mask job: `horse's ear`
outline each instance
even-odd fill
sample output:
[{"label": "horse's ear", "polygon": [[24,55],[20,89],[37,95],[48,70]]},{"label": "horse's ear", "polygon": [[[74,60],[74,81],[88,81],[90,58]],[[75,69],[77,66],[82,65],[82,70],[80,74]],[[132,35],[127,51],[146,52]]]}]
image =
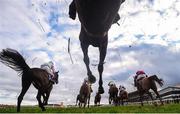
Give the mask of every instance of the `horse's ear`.
[{"label": "horse's ear", "polygon": [[56,72],[59,73],[59,70]]}]

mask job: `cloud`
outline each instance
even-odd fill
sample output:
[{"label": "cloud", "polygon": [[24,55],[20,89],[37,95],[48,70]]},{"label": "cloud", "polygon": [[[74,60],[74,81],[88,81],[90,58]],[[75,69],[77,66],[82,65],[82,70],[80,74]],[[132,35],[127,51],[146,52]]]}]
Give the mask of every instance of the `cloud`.
[{"label": "cloud", "polygon": [[[83,61],[83,54],[80,47],[79,37],[80,25],[78,18],[74,21],[68,18],[68,6],[71,0],[38,0],[20,0],[22,1],[0,0],[0,50],[7,48],[12,48],[17,50],[25,57],[27,62],[30,67],[38,67],[43,63],[50,60],[55,61],[57,70],[60,70],[59,84],[54,86],[49,101],[51,103],[75,104],[76,95],[79,93],[79,89],[87,73],[85,65]],[[105,61],[103,75],[105,94],[102,95],[103,103],[108,103],[108,82],[114,80],[117,85],[124,85],[129,92],[136,90],[133,86],[133,77],[135,72],[140,69],[144,69],[147,74],[150,75],[156,74],[165,80],[165,86],[171,85],[175,85],[180,82],[178,81],[180,78],[179,73],[180,59],[180,19],[179,12],[180,2],[176,0],[167,1],[169,0],[127,0],[121,7],[119,11],[121,18],[119,22],[120,26],[113,24],[109,32],[109,41],[107,53]],[[16,72],[0,63],[0,104],[16,104],[18,96],[21,90],[21,77],[18,77]],[[99,61],[99,49],[89,46],[90,66],[94,75],[99,79],[98,74],[97,65]],[[33,105],[37,104],[36,96],[37,91],[32,85],[26,94],[22,103],[25,105],[29,104]],[[67,50],[69,37],[71,40],[71,53],[74,64],[72,64]],[[92,93],[91,103],[93,103],[95,94],[98,89],[98,80],[92,87],[94,92]]]}]

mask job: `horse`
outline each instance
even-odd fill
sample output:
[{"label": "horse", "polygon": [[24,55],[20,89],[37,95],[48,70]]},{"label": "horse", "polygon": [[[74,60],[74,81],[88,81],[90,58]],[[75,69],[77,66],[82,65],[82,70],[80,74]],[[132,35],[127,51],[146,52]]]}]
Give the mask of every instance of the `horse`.
[{"label": "horse", "polygon": [[[20,112],[21,103],[25,94],[29,88],[32,83],[34,86],[38,91],[36,98],[37,98],[39,106],[43,112],[44,111],[46,110],[44,106],[48,104],[48,100],[50,95],[51,89],[52,91],[53,85],[54,83],[49,80],[49,74],[45,70],[38,68],[30,68],[25,61],[25,60],[21,54],[17,51],[12,49],[6,48],[8,49],[3,49],[1,53],[0,51],[0,62],[1,62],[7,66],[18,72],[22,79],[22,87],[20,95],[18,96],[17,107],[17,112]],[[58,82],[58,70],[54,75],[57,84]],[[43,97],[43,102],[41,101],[41,97]]]},{"label": "horse", "polygon": [[142,102],[143,96],[146,92],[150,97],[152,100],[152,101],[154,100],[152,94],[148,91],[151,89],[152,89],[159,99],[161,103],[162,106],[163,104],[162,100],[157,90],[157,87],[155,82],[156,82],[161,86],[163,86],[163,80],[158,78],[158,76],[156,75],[152,75],[152,76],[141,78],[143,79],[137,80],[134,78],[134,82],[136,85],[140,98],[141,105],[143,106],[143,100]]},{"label": "horse", "polygon": [[89,106],[90,98],[92,90],[91,87],[90,83],[86,82],[84,82],[81,87],[79,93],[79,95],[77,97],[76,103],[79,99],[79,105],[78,103],[79,107],[82,107],[83,102],[84,104],[84,106],[85,108],[87,103],[89,108]]},{"label": "horse", "polygon": [[90,62],[89,63],[88,49],[89,45],[91,45],[99,48],[99,52],[100,54],[98,67],[99,77],[99,86],[98,90],[100,94],[103,94],[104,92],[102,77],[103,70],[104,68],[103,66],[106,55],[107,50],[108,38],[108,32],[117,14],[121,4],[126,0],[74,0],[75,5],[78,16],[81,24],[81,28],[79,36],[80,43],[84,58],[85,59],[83,59],[86,66],[88,78],[91,83],[95,83],[96,82],[96,78],[92,73],[89,66]]},{"label": "horse", "polygon": [[128,101],[128,94],[126,90],[119,88],[119,92],[118,101],[119,106],[120,104],[123,105],[125,104],[123,103]]},{"label": "horse", "polygon": [[97,91],[94,101],[95,106],[97,106],[98,103],[100,105],[101,98],[101,94],[98,92]]},{"label": "horse", "polygon": [[112,103],[116,105],[118,104],[118,87],[117,89],[116,85],[110,85],[109,88],[109,93],[108,91],[109,95],[109,104],[113,104]]}]

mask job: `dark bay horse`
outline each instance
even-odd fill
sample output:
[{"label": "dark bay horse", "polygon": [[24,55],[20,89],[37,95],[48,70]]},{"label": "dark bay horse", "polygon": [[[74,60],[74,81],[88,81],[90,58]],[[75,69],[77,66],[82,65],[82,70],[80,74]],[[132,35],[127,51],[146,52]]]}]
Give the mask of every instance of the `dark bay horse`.
[{"label": "dark bay horse", "polygon": [[115,85],[111,85],[110,87],[109,85],[109,104],[113,104],[112,103],[116,105],[118,104],[118,89]]},{"label": "dark bay horse", "polygon": [[142,106],[143,106],[143,102],[142,98],[143,100],[143,95],[146,93],[149,95],[152,100],[153,100],[153,96],[152,95],[149,91],[151,89],[153,90],[159,99],[162,105],[163,105],[162,99],[161,98],[157,90],[157,87],[155,82],[156,82],[161,86],[163,86],[163,80],[158,78],[156,75],[152,75],[152,76],[142,78],[142,79],[136,82],[135,78],[134,81],[134,83],[137,83],[137,89],[140,96],[140,101]]},{"label": "dark bay horse", "polygon": [[[38,68],[30,68],[25,61],[25,60],[21,54],[17,51],[12,49],[3,49],[1,53],[0,51],[0,62],[1,62],[11,68],[18,72],[22,77],[22,89],[20,94],[18,97],[17,108],[17,112],[20,112],[20,106],[22,101],[25,94],[29,88],[31,84],[32,83],[37,90],[38,88],[38,93],[36,97],[38,101],[39,107],[43,110],[41,111],[45,111],[45,109],[44,105],[46,105],[48,101],[48,99],[50,95],[50,93],[53,87],[53,82],[49,81],[48,76],[49,75],[45,70]],[[57,72],[54,74],[57,82],[58,84],[58,72]],[[44,100],[42,103],[41,98],[42,96]]]},{"label": "dark bay horse", "polygon": [[95,106],[100,105],[101,98],[101,94],[98,92],[97,91],[94,101]]},{"label": "dark bay horse", "polygon": [[91,85],[87,82],[84,82],[81,87],[80,90],[79,95],[77,97],[76,104],[78,100],[79,101],[79,105],[78,103],[79,107],[83,107],[82,106],[83,103],[85,108],[87,103],[89,108],[89,106],[91,93],[92,91]]},{"label": "dark bay horse", "polygon": [[83,51],[85,66],[86,64],[88,78],[91,83],[95,83],[96,79],[93,75],[90,69],[89,64],[88,49],[89,45],[100,48],[99,49],[100,55],[99,59],[100,59],[98,66],[99,76],[99,86],[98,90],[100,94],[103,94],[104,92],[102,77],[103,70],[103,66],[106,54],[108,41],[108,32],[117,14],[121,4],[126,0],[74,0],[75,5],[78,15],[79,19],[81,23],[81,29],[79,37],[81,45],[82,51]]}]

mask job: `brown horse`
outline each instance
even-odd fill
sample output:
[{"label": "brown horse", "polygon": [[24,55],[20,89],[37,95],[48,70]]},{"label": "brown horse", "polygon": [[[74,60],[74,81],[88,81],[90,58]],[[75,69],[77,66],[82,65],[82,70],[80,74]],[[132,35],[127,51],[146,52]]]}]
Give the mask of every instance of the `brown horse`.
[{"label": "brown horse", "polygon": [[134,83],[138,84],[137,85],[137,89],[140,96],[140,101],[142,106],[143,106],[143,102],[142,99],[144,94],[147,93],[151,98],[153,101],[153,97],[152,94],[148,91],[151,89],[153,90],[159,99],[161,103],[162,104],[163,104],[162,100],[157,90],[157,87],[155,82],[157,82],[161,87],[163,84],[163,80],[158,78],[156,75],[153,75],[149,77],[145,77],[140,80],[136,81],[134,78]]},{"label": "brown horse", "polygon": [[128,94],[126,90],[121,90],[119,87],[119,91],[118,102],[119,106],[120,104],[123,105],[125,104],[123,103],[128,101]]},{"label": "brown horse", "polygon": [[[49,75],[45,70],[38,68],[30,68],[25,61],[25,60],[18,51],[11,49],[3,49],[2,53],[1,51],[0,54],[0,62],[1,62],[6,65],[18,72],[22,77],[22,89],[20,94],[18,97],[17,108],[17,112],[21,111],[20,110],[20,106],[22,101],[25,94],[29,88],[31,84],[32,83],[37,90],[38,88],[38,93],[36,98],[37,98],[39,106],[42,110],[42,111],[46,111],[45,110],[44,104],[45,106],[48,102],[48,99],[50,95],[50,93],[53,87],[53,82],[49,81],[48,76]],[[57,72],[53,75],[55,75],[55,79],[58,84],[58,72]],[[42,96],[44,99],[44,101],[42,103],[41,98]]]},{"label": "brown horse", "polygon": [[95,106],[100,105],[101,98],[101,94],[98,92],[97,91],[94,101]]},{"label": "brown horse", "polygon": [[100,59],[98,67],[99,75],[99,86],[98,90],[100,94],[103,94],[104,93],[102,77],[104,60],[106,55],[108,40],[108,32],[116,16],[121,4],[126,0],[74,0],[74,2],[78,15],[79,19],[81,23],[81,29],[79,37],[81,43],[81,47],[83,52],[85,65],[86,65],[88,78],[91,83],[95,83],[96,79],[93,75],[90,69],[89,64],[88,49],[89,45],[100,48],[99,49],[100,55]]},{"label": "brown horse", "polygon": [[83,103],[85,108],[87,103],[89,108],[89,105],[91,93],[92,91],[91,86],[88,82],[84,82],[81,87],[80,90],[78,97],[77,95],[77,99],[76,103],[79,99],[79,105],[78,103],[79,107],[83,107],[82,106]]},{"label": "brown horse", "polygon": [[113,104],[112,103],[116,105],[118,104],[118,87],[117,89],[116,85],[110,85],[109,88],[109,104]]}]

